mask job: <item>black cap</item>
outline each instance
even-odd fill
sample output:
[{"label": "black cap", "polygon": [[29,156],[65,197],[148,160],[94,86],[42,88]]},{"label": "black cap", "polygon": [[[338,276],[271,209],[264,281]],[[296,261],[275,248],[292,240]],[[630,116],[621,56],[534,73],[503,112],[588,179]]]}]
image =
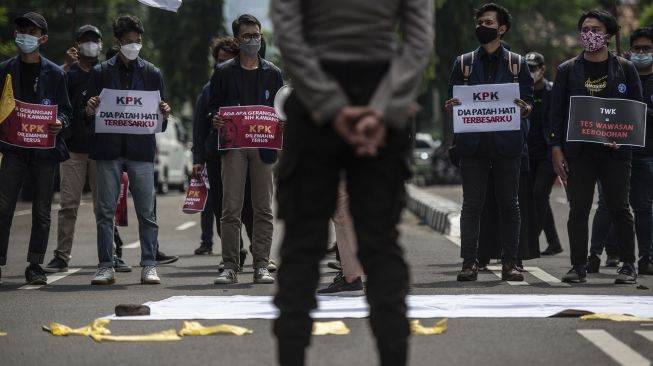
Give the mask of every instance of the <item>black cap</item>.
[{"label": "black cap", "polygon": [[35,12],[29,12],[19,17],[14,20],[15,25],[21,26],[26,24],[31,24],[41,29],[44,34],[47,34],[48,28],[47,22],[43,16]]},{"label": "black cap", "polygon": [[537,52],[528,52],[530,53],[526,54],[525,58],[528,64],[529,65],[533,66],[537,66],[545,64],[545,60],[543,55]]},{"label": "black cap", "polygon": [[92,25],[88,24],[82,26],[77,30],[76,35],[76,39],[77,39],[81,38],[84,34],[88,33],[92,33],[96,35],[102,39],[102,35],[99,29]]}]

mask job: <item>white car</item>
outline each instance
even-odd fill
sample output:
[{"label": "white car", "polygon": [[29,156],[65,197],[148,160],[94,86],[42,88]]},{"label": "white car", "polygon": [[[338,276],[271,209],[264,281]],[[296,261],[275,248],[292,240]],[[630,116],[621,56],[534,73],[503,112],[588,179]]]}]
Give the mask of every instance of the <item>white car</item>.
[{"label": "white car", "polygon": [[179,119],[171,115],[168,120],[167,128],[165,132],[156,134],[156,150],[154,171],[155,173],[155,185],[158,193],[164,194],[168,192],[171,187],[178,188],[182,193],[188,189],[189,177],[192,172],[192,156],[190,150],[187,146],[187,140],[185,130]]},{"label": "white car", "polygon": [[413,163],[417,165],[431,165],[434,152],[442,143],[438,140],[434,140],[430,134],[426,133],[417,133],[415,137],[415,143],[413,151]]}]

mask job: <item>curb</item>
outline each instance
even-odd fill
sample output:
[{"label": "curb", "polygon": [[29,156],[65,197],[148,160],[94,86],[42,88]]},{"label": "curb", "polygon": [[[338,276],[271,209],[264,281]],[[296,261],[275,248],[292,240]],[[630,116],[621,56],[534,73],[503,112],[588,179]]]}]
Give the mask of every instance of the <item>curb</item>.
[{"label": "curb", "polygon": [[421,219],[423,224],[445,235],[455,237],[460,237],[460,221],[461,205],[458,203],[434,194],[425,191],[410,183],[406,185],[407,197],[407,208]]}]

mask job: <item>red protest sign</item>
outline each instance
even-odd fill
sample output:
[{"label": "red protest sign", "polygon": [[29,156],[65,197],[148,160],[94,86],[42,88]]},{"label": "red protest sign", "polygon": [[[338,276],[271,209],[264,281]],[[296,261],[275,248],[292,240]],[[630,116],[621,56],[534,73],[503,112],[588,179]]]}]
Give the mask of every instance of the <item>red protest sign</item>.
[{"label": "red protest sign", "polygon": [[25,148],[44,149],[54,148],[56,137],[48,132],[48,124],[55,124],[57,116],[57,105],[43,105],[26,103],[16,100],[16,106],[7,119],[0,127],[0,139],[8,144]]},{"label": "red protest sign", "polygon": [[223,150],[230,149],[253,148],[265,148],[281,150],[283,143],[283,136],[279,126],[279,119],[275,112],[274,108],[265,106],[239,106],[237,107],[221,107],[219,111],[220,118],[224,120],[225,124],[220,129],[218,143],[218,149]]},{"label": "red protest sign", "polygon": [[125,172],[123,172],[121,177],[120,192],[115,214],[114,219],[116,226],[124,227],[128,226],[128,209],[127,200],[129,184],[128,174]]},{"label": "red protest sign", "polygon": [[208,189],[203,179],[199,179],[192,177],[190,183],[189,188],[186,196],[182,210],[185,213],[191,214],[200,212],[204,211],[207,200],[208,194]]}]

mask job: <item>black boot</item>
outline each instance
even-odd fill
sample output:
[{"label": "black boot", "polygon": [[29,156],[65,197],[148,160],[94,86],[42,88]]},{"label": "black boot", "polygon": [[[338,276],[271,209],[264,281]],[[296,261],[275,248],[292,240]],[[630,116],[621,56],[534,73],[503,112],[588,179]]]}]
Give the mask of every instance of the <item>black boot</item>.
[{"label": "black boot", "polygon": [[457,281],[476,281],[478,276],[478,264],[475,258],[473,259],[468,259],[464,260],[462,269],[457,276]]}]

